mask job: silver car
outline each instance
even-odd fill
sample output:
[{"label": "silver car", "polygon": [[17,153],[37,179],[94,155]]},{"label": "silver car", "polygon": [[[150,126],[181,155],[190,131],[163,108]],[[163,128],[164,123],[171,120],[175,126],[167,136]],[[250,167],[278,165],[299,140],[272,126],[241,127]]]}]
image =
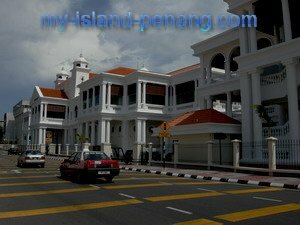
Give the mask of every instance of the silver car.
[{"label": "silver car", "polygon": [[43,155],[40,151],[36,150],[26,150],[20,155],[17,162],[17,166],[19,167],[23,167],[27,165],[38,165],[44,168],[45,164],[45,155]]}]

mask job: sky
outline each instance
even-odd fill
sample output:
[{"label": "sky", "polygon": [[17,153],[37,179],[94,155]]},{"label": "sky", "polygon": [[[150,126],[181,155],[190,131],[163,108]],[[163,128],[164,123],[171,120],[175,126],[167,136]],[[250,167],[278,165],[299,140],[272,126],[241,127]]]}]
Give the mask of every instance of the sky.
[{"label": "sky", "polygon": [[75,17],[77,11],[81,14],[91,14],[93,10],[98,15],[125,15],[129,12],[139,15],[146,14],[152,15],[181,14],[188,15],[192,14],[199,15],[209,14],[215,16],[227,14],[228,5],[221,0],[85,0],[1,0],[0,15],[1,15],[0,26],[0,120],[5,112],[10,112],[15,104],[22,99],[30,99],[34,86],[53,87],[56,74],[64,67],[68,70],[71,69],[72,63],[81,53],[88,61],[92,72],[98,73],[117,66],[125,66],[135,68],[143,66],[150,70],[163,73],[200,62],[198,58],[194,57],[191,45],[211,37],[223,31],[217,30],[206,33],[196,30],[165,29],[157,30],[152,28],[143,33],[136,30],[111,29],[102,30],[95,28],[78,28],[69,25],[63,32],[58,29],[41,29],[41,17],[47,15],[57,15],[62,16],[66,14]]}]

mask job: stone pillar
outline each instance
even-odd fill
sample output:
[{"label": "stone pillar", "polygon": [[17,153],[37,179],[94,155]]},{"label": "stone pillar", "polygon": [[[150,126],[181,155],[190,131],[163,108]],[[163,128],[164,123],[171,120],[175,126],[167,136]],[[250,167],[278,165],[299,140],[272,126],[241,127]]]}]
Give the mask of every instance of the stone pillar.
[{"label": "stone pillar", "polygon": [[127,85],[124,85],[123,88],[123,95],[122,102],[123,110],[127,109],[128,102],[127,97],[128,94],[127,91],[128,93],[127,89]]},{"label": "stone pillar", "polygon": [[136,100],[137,98],[136,102],[137,100],[137,107],[138,109],[141,108],[141,88],[142,82],[140,81],[138,81],[136,95],[137,95]]},{"label": "stone pillar", "polygon": [[165,86],[165,107],[167,108],[169,105],[169,88],[168,87],[170,86],[166,85]]},{"label": "stone pillar", "polygon": [[42,154],[45,154],[46,152],[46,145],[44,144],[40,144],[40,150]]},{"label": "stone pillar", "polygon": [[212,70],[211,66],[210,66],[206,68],[207,79],[207,83],[210,84],[212,80]]},{"label": "stone pillar", "polygon": [[43,121],[43,115],[44,105],[42,102],[40,105],[40,121]]},{"label": "stone pillar", "polygon": [[65,144],[66,154],[67,155],[69,155],[69,144]]},{"label": "stone pillar", "polygon": [[82,151],[89,151],[89,148],[91,144],[89,143],[82,143]]},{"label": "stone pillar", "polygon": [[273,137],[270,137],[266,139],[268,144],[268,148],[269,164],[269,172],[271,176],[272,174],[276,169],[276,143],[278,139]]},{"label": "stone pillar", "polygon": [[210,169],[212,165],[212,155],[213,143],[215,142],[211,141],[208,141],[207,144],[207,161],[208,169]]},{"label": "stone pillar", "polygon": [[38,145],[42,144],[42,140],[43,134],[42,133],[43,129],[41,128],[39,128],[38,131],[38,144],[37,142]]},{"label": "stone pillar", "polygon": [[142,107],[145,108],[146,106],[146,87],[147,83],[145,82],[143,82],[142,85]]},{"label": "stone pillar", "polygon": [[102,104],[102,110],[105,109],[106,109],[107,100],[106,102],[107,98],[106,85],[108,83],[103,82],[102,85],[102,90],[101,94],[102,92],[101,98],[102,102],[101,100]]},{"label": "stone pillar", "polygon": [[[255,27],[253,26],[246,29],[250,30],[249,31],[250,38],[250,42],[251,52],[253,53],[257,51],[257,31]],[[248,14],[250,15],[254,15],[255,14],[255,10],[253,5],[251,3],[251,5],[248,10]]]},{"label": "stone pillar", "polygon": [[226,112],[227,116],[232,117],[232,99],[231,92],[228,92],[226,93],[227,97],[226,108]]},{"label": "stone pillar", "polygon": [[175,108],[177,104],[176,97],[176,85],[173,85],[173,105]]},{"label": "stone pillar", "polygon": [[106,127],[105,132],[106,130],[105,135],[105,141],[106,143],[110,143],[110,120],[106,120]]},{"label": "stone pillar", "polygon": [[129,126],[129,121],[127,120],[123,120],[122,123],[122,132],[121,130],[122,138],[122,147],[125,152],[129,147],[128,144]]},{"label": "stone pillar", "polygon": [[91,140],[90,141],[92,146],[96,145],[95,140],[95,121],[92,121],[91,124]]},{"label": "stone pillar", "polygon": [[299,139],[299,110],[298,99],[297,76],[297,70],[296,66],[297,62],[295,59],[291,59],[282,63],[286,66],[287,82],[288,101],[289,121],[289,127],[290,139]]},{"label": "stone pillar", "polygon": [[64,142],[62,143],[67,144],[68,140],[67,142],[68,137],[67,139],[68,134],[68,130],[66,129],[64,129]]},{"label": "stone pillar", "polygon": [[136,119],[135,124],[136,129],[135,130],[135,136],[136,136],[135,140],[135,144],[133,152],[133,161],[138,163],[139,161],[140,163],[141,155],[142,148],[145,143],[146,125],[146,121],[142,119]]},{"label": "stone pillar", "polygon": [[[260,79],[260,75],[259,71],[256,70],[250,73],[252,73],[252,105],[261,105],[261,92]],[[259,115],[253,110],[253,131],[254,142],[258,142],[262,141],[262,122],[260,117],[259,119]]]},{"label": "stone pillar", "polygon": [[43,128],[43,134],[42,143],[45,144],[46,144],[46,128]]},{"label": "stone pillar", "polygon": [[179,142],[177,141],[175,142],[174,143],[174,166],[176,169],[179,161]]},{"label": "stone pillar", "polygon": [[284,25],[285,41],[290,41],[292,38],[292,34],[291,19],[290,14],[289,1],[287,0],[281,0],[282,5],[283,19]]},{"label": "stone pillar", "polygon": [[231,77],[230,61],[230,56],[228,56],[227,60],[225,62],[225,74],[227,80],[228,78],[228,81]]},{"label": "stone pillar", "polygon": [[110,109],[111,107],[111,85],[113,84],[109,83],[108,82],[108,87],[107,96],[108,94],[107,101],[107,109]]},{"label": "stone pillar", "polygon": [[200,86],[204,86],[205,85],[206,77],[206,70],[204,64],[204,56],[202,55],[200,55],[201,72],[200,77]]},{"label": "stone pillar", "polygon": [[61,144],[58,144],[58,155],[61,155]]},{"label": "stone pillar", "polygon": [[240,154],[240,145],[241,141],[236,139],[232,141],[233,145],[233,166],[236,173],[236,170],[239,166]]},{"label": "stone pillar", "polygon": [[152,153],[153,149],[151,148],[153,148],[153,144],[151,142],[149,143],[148,144],[149,157],[148,164],[149,162],[149,166],[151,166],[152,158]]},{"label": "stone pillar", "polygon": [[248,28],[244,27],[243,29],[243,27],[239,27],[239,35],[240,47],[241,55],[244,55],[248,53],[249,51],[248,41],[248,37],[247,32]]},{"label": "stone pillar", "polygon": [[[250,77],[251,76],[246,73],[244,73],[239,76],[241,76],[240,80],[241,92],[242,114],[242,132],[243,142],[249,142],[253,141],[253,124],[252,122],[253,118],[252,99],[251,82]],[[249,152],[243,152],[243,157],[245,156],[247,159],[249,156]]]},{"label": "stone pillar", "polygon": [[74,151],[77,152],[78,150],[78,144],[74,144]]}]

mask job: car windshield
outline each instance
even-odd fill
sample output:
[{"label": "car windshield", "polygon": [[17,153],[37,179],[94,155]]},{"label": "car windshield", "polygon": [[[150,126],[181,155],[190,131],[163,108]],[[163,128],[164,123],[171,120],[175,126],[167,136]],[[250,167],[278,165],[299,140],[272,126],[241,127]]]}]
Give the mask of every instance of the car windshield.
[{"label": "car windshield", "polygon": [[26,155],[41,155],[41,153],[42,152],[33,150],[31,151],[26,151]]},{"label": "car windshield", "polygon": [[84,154],[84,160],[103,160],[110,159],[105,153],[101,152],[87,152],[85,153]]}]

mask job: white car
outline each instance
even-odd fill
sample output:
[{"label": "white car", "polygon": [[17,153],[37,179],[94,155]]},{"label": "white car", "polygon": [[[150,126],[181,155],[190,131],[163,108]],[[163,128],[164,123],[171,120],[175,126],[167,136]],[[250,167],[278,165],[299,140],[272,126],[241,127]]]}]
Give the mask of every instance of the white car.
[{"label": "white car", "polygon": [[27,165],[38,165],[44,168],[45,164],[45,155],[43,155],[40,151],[36,150],[26,150],[20,155],[17,162],[17,166],[19,167],[23,167]]}]

